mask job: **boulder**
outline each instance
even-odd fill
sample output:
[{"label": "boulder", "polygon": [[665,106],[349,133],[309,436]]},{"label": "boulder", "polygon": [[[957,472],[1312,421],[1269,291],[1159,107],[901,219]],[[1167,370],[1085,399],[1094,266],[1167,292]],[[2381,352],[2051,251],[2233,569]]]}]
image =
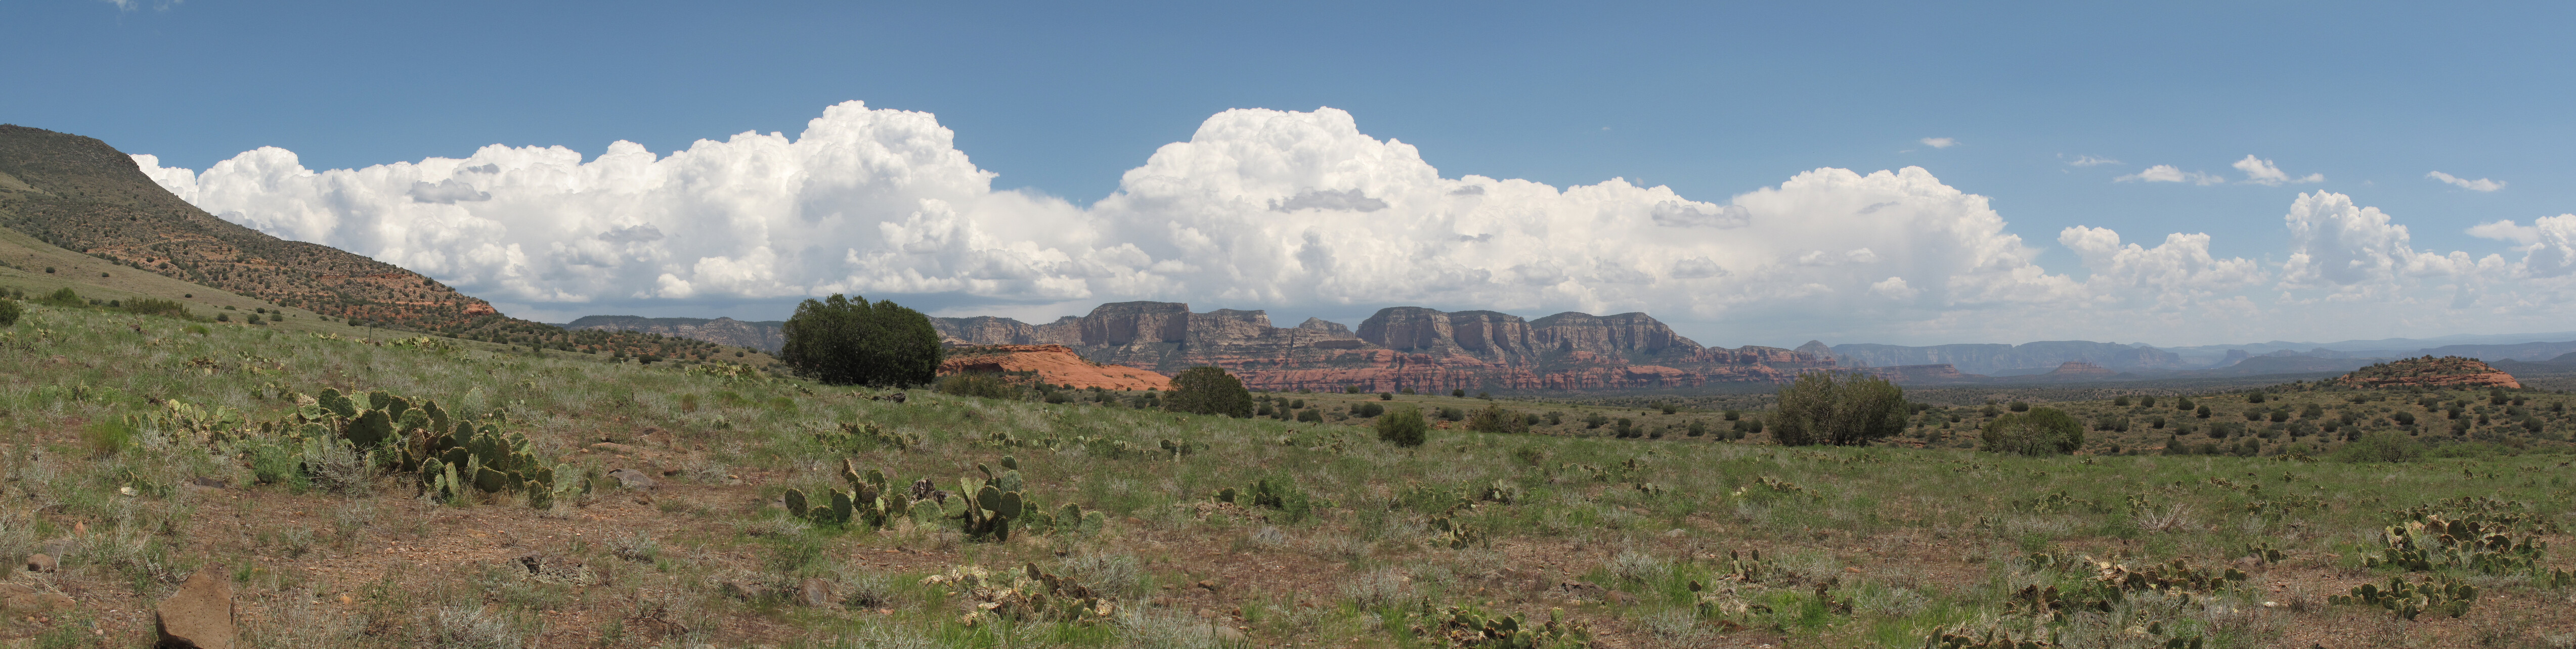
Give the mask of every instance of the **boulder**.
[{"label": "boulder", "polygon": [[235,610],[230,581],[223,576],[219,566],[210,564],[199,569],[171,595],[160,602],[156,609],[156,627],[159,637],[158,647],[164,649],[232,649],[235,637]]}]

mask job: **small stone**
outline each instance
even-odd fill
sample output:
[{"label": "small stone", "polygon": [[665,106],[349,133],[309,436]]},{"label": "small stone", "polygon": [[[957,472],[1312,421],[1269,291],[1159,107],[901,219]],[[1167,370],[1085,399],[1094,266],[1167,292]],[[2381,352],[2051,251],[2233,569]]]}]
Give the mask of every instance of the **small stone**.
[{"label": "small stone", "polygon": [[156,626],[160,640],[158,647],[169,649],[232,649],[235,638],[235,611],[230,582],[222,574],[219,566],[208,564],[197,571],[174,593],[160,602],[156,610]]},{"label": "small stone", "polygon": [[80,522],[76,521],[72,529],[73,535],[84,535],[89,531],[84,522]]},{"label": "small stone", "polygon": [[52,556],[42,553],[37,553],[29,556],[25,565],[26,570],[33,572],[48,573],[58,571],[58,561]]},{"label": "small stone", "polygon": [[905,403],[907,399],[906,393],[898,392],[887,398],[898,404]]}]

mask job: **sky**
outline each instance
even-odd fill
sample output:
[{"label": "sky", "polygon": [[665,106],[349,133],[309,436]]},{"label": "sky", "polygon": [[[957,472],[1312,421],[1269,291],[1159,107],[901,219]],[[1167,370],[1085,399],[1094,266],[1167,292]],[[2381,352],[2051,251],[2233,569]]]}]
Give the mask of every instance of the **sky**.
[{"label": "sky", "polygon": [[1353,325],[1382,306],[1519,313],[1647,311],[1703,344],[2016,342],[2079,339],[2178,345],[2564,330],[2576,316],[2576,137],[2568,5],[2321,2],[1925,4],[1304,3],[1267,6],[1009,4],[303,3],[0,0],[0,121],[97,137],[133,155],[156,180],[213,214],[283,237],[332,245],[424,272],[519,317],[559,322],[590,313],[783,319],[798,300],[844,291],[949,316],[995,314],[1042,322],[1111,301],[1146,299],[1269,312],[1283,326],[1313,315]]}]

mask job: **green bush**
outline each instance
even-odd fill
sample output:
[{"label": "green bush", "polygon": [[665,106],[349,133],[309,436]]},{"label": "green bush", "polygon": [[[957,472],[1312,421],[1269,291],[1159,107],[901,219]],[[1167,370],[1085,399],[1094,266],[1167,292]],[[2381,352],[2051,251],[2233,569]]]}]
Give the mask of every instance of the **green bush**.
[{"label": "green bush", "polygon": [[2364,435],[2358,440],[2346,444],[2336,450],[2332,456],[2335,460],[2351,463],[2386,462],[2407,462],[2420,458],[2424,452],[2423,446],[2410,436],[2384,431]]},{"label": "green bush", "polygon": [[1379,439],[1404,447],[1416,447],[1426,443],[1429,423],[1418,409],[1407,407],[1402,407],[1390,411],[1376,420],[1375,428]]},{"label": "green bush", "polygon": [[49,306],[66,308],[87,306],[87,302],[69,287],[64,287],[38,300],[41,303]]},{"label": "green bush", "polygon": [[123,304],[122,309],[131,313],[187,319],[191,315],[184,305],[176,301],[158,298],[142,298]]},{"label": "green bush", "polygon": [[1524,433],[1528,431],[1529,422],[1518,413],[1504,408],[1497,404],[1476,411],[1467,421],[1466,426],[1469,430],[1492,433]]},{"label": "green bush", "polygon": [[2032,456],[2071,453],[2082,446],[2084,439],[2084,427],[2078,420],[2064,412],[2053,408],[2039,407],[2028,412],[2003,415],[1989,422],[1982,433],[1983,450]]},{"label": "green bush", "polygon": [[964,372],[942,378],[934,385],[937,392],[953,395],[997,399],[1016,399],[1020,393],[1020,387],[993,374],[986,372]]},{"label": "green bush", "polygon": [[835,294],[824,300],[805,300],[782,328],[785,340],[778,359],[798,373],[825,383],[896,386],[932,383],[944,352],[937,332],[925,315],[889,301],[870,302]]},{"label": "green bush", "polygon": [[1254,405],[1249,392],[1237,378],[1214,366],[1200,366],[1187,369],[1173,379],[1173,390],[1165,400],[1165,408],[1172,411],[1196,414],[1218,414],[1239,418],[1251,417],[1254,413]]},{"label": "green bush", "polygon": [[115,455],[132,445],[134,430],[120,419],[102,419],[90,423],[83,428],[82,433],[83,442],[93,457],[107,457]]},{"label": "green bush", "polygon": [[13,326],[22,315],[22,309],[15,300],[7,299],[0,299],[0,327]]},{"label": "green bush", "polygon": [[1804,374],[1779,392],[1774,438],[1783,445],[1864,445],[1903,431],[1906,405],[1902,389],[1879,377],[1856,373],[1811,372]]}]

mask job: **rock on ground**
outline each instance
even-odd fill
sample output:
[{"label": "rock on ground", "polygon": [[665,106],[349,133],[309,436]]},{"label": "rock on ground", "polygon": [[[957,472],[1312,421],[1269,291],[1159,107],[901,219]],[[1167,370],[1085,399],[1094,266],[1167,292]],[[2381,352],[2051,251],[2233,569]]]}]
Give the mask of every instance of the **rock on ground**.
[{"label": "rock on ground", "polygon": [[235,637],[235,614],[230,582],[221,575],[220,567],[210,564],[199,569],[174,593],[159,604],[156,611],[156,626],[160,639],[157,647],[165,649],[232,649]]}]

